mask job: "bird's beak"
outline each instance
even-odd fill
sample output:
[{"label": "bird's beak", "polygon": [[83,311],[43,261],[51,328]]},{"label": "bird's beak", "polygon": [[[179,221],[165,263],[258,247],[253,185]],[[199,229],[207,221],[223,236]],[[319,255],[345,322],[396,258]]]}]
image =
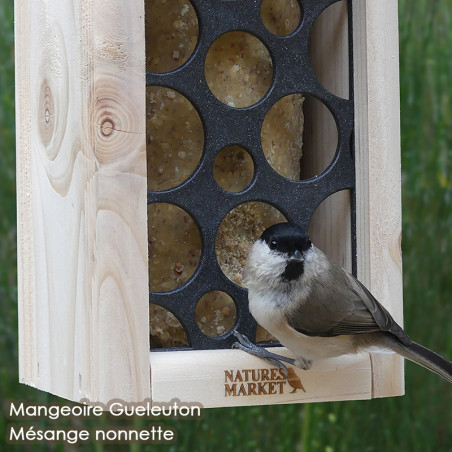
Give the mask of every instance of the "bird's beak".
[{"label": "bird's beak", "polygon": [[300,263],[304,262],[304,258],[302,253],[298,250],[297,249],[289,259],[290,262]]}]

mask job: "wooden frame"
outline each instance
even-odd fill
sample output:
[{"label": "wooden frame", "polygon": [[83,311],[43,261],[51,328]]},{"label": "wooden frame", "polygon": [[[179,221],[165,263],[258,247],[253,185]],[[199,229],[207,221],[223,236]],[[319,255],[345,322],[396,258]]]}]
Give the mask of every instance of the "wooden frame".
[{"label": "wooden frame", "polygon": [[[205,407],[357,399],[403,394],[403,361],[393,354],[349,356],[316,363],[310,371],[293,370],[287,381],[262,361],[237,350],[161,352],[149,352],[145,150],[144,25],[143,0],[119,1],[62,0],[54,2],[15,0],[16,34],[19,315],[20,381],[72,400],[108,401],[114,398],[138,402],[150,397],[158,403],[176,398],[188,402],[201,402]],[[357,261],[359,277],[401,323],[402,317],[402,282],[400,244],[401,222],[397,2],[386,0],[364,0],[353,7],[356,186]],[[321,206],[313,221],[318,244],[345,267],[351,266],[349,195],[343,192]],[[319,76],[331,73],[331,64],[335,64],[334,81],[340,91],[348,82],[348,72],[340,69],[348,47],[345,39],[347,26],[342,3],[324,13],[316,26],[318,57],[313,63]],[[322,228],[324,224],[335,224],[334,232]]]}]

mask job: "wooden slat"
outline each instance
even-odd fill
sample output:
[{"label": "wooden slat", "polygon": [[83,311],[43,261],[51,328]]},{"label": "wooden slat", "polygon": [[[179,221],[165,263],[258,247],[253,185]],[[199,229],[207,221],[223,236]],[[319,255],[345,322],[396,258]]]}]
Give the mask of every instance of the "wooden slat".
[{"label": "wooden slat", "polygon": [[135,402],[149,396],[146,210],[144,24],[143,1],[99,0],[63,0],[56,2],[15,0],[16,34],[18,216],[20,381],[73,400],[86,399],[107,402],[113,397]]},{"label": "wooden slat", "polygon": [[[316,362],[308,372],[289,366],[300,380],[298,382],[292,375],[289,382],[273,367],[261,359],[251,356],[244,352],[236,350],[206,351],[151,352],[152,384],[152,393],[155,402],[162,402],[177,398],[184,402],[197,402],[207,407],[256,405],[366,399],[371,398],[371,363],[368,355],[348,356]],[[276,348],[271,351],[289,356],[285,348]]]},{"label": "wooden slat", "polygon": [[[31,110],[29,94],[30,78],[30,50],[25,40],[20,40],[17,36],[26,36],[28,32],[29,14],[27,2],[15,2],[15,66],[16,88],[16,131],[17,153],[16,161],[17,171],[16,177],[17,183],[17,236],[18,286],[19,360],[19,369],[20,381],[32,384],[36,367],[33,341],[27,339],[31,336],[35,336],[34,325],[34,307],[33,298],[34,276],[34,246],[31,221],[32,217],[31,152]],[[23,334],[26,330],[28,334]]]},{"label": "wooden slat", "polygon": [[[354,27],[355,139],[357,198],[356,214],[357,222],[358,277],[388,309],[398,322],[402,323],[403,296],[401,246],[401,185],[398,46],[398,19],[397,2],[392,0],[368,0],[354,3],[353,23]],[[373,397],[400,395],[404,393],[403,359],[392,355],[372,355],[373,379]]]}]

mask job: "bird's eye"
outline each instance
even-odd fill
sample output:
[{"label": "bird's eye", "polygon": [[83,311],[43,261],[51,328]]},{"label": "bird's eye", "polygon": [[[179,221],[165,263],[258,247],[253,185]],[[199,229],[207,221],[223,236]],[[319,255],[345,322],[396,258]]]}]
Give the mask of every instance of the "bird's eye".
[{"label": "bird's eye", "polygon": [[271,250],[275,250],[277,248],[278,244],[277,240],[276,239],[272,239],[270,242],[270,248]]}]

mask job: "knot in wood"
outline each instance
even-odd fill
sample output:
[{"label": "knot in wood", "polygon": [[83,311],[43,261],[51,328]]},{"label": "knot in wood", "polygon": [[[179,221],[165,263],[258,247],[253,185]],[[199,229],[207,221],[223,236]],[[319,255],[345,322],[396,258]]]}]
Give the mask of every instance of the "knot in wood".
[{"label": "knot in wood", "polygon": [[107,118],[103,120],[101,124],[101,132],[104,137],[107,137],[111,135],[115,127],[114,126],[114,122],[111,118]]},{"label": "knot in wood", "polygon": [[48,83],[47,79],[45,79],[41,86],[38,110],[39,112],[39,132],[43,145],[46,146],[50,143],[54,134],[55,128],[55,107],[52,92]]}]

